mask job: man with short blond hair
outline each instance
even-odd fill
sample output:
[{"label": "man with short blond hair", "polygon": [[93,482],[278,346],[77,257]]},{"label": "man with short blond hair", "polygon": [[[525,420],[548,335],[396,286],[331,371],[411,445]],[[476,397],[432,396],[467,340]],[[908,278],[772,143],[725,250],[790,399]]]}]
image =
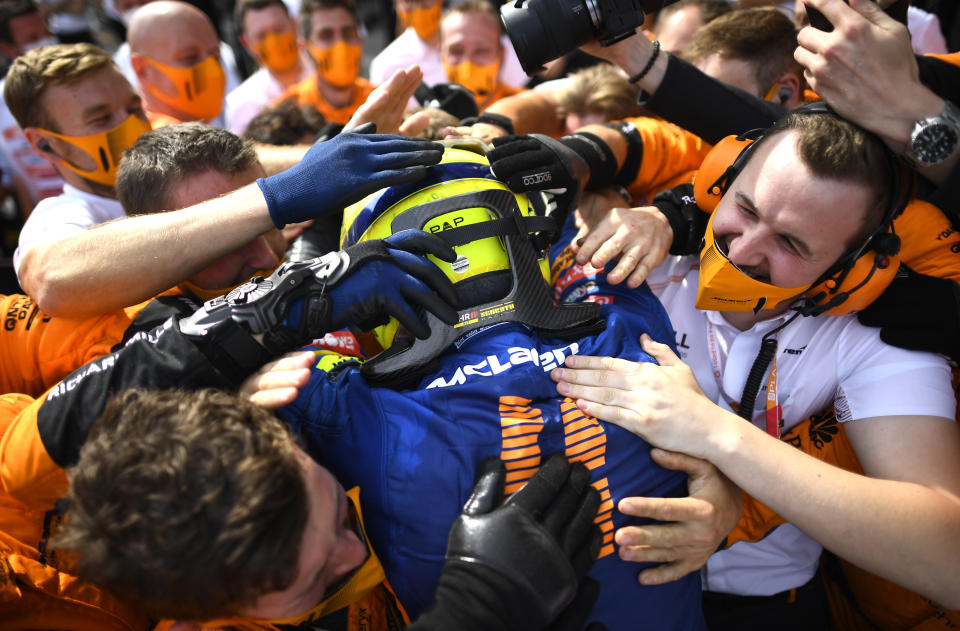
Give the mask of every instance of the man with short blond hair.
[{"label": "man with short blond hair", "polygon": [[138,96],[106,52],[93,45],[82,43],[39,48],[19,57],[8,72],[4,88],[4,98],[34,151],[53,166],[65,182],[62,195],[44,200],[37,205],[22,229],[14,263],[22,287],[31,294],[45,274],[55,273],[55,265],[44,261],[58,259],[56,242],[76,234],[91,226],[124,216],[123,208],[115,199],[114,183],[122,151],[150,128]]}]

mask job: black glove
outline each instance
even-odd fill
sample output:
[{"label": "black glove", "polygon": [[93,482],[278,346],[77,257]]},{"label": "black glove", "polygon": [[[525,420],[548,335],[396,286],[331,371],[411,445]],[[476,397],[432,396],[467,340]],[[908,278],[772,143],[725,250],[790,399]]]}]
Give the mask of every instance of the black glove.
[{"label": "black glove", "polygon": [[858,314],[859,321],[866,326],[881,327],[880,339],[891,345],[912,350],[928,351],[946,355],[956,362],[960,362],[960,287],[951,279],[935,277],[919,274],[902,265],[891,285],[868,307]]},{"label": "black glove", "polygon": [[[450,263],[457,255],[440,237],[416,230],[406,230],[384,239],[365,242],[309,261],[283,264],[267,279],[256,277],[222,297],[211,300],[191,316],[180,321],[180,330],[195,339],[198,345],[219,368],[235,379],[243,378],[277,355],[295,349],[327,333],[350,325],[371,328],[394,317],[417,337],[426,338],[430,332],[417,310],[424,308],[451,325],[457,322],[456,294],[451,282],[425,255],[430,254]],[[263,334],[263,342],[259,344],[251,338],[252,334]]]},{"label": "black glove", "polygon": [[440,109],[450,114],[459,120],[478,115],[478,109],[472,93],[461,85],[454,83],[443,83],[429,86],[422,82],[415,91],[414,96],[421,106]]},{"label": "black glove", "polygon": [[[519,193],[542,192],[545,198],[544,204],[549,211],[544,213],[555,217],[558,227],[562,227],[568,214],[574,209],[579,201],[580,194],[590,175],[588,164],[577,152],[558,141],[539,134],[500,137],[493,140],[494,149],[487,154],[494,175],[512,190]],[[531,201],[535,201],[531,194]]]},{"label": "black glove", "polygon": [[684,184],[658,193],[654,198],[651,204],[666,216],[673,233],[673,240],[669,253],[673,255],[690,255],[699,253],[706,231],[706,227],[710,216],[697,206],[693,194],[693,184]]},{"label": "black glove", "polygon": [[[473,493],[450,532],[445,562],[433,604],[410,628],[419,631],[438,629],[465,631],[517,630],[530,631],[545,629],[563,613],[569,623],[584,620],[597,595],[588,589],[583,597],[575,600],[579,585],[599,553],[601,534],[593,521],[600,503],[599,493],[589,485],[589,472],[580,462],[569,466],[564,455],[556,454],[518,491],[505,504],[501,504],[506,473],[502,462],[494,457],[485,461]],[[577,610],[564,611],[573,601]]]}]

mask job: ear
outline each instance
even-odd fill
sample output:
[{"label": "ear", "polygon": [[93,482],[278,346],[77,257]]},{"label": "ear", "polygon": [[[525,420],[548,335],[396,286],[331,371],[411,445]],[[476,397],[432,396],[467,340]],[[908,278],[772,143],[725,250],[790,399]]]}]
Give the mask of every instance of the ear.
[{"label": "ear", "polygon": [[143,83],[143,76],[146,72],[149,66],[144,57],[144,56],[138,53],[131,53],[130,60],[131,66],[137,76],[139,82]]},{"label": "ear", "polygon": [[62,159],[50,148],[50,139],[45,136],[42,131],[35,127],[28,127],[23,130],[24,136],[34,151],[45,160],[56,165],[62,164]]},{"label": "ear", "polygon": [[776,93],[778,96],[777,100],[788,109],[793,109],[802,103],[803,97],[802,82],[796,74],[790,73],[784,73],[779,79]]}]

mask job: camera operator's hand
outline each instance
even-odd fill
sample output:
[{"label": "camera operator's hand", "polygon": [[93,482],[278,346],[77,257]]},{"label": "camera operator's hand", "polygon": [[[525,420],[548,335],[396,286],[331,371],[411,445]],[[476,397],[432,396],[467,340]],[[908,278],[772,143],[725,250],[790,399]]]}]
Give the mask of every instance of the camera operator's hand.
[{"label": "camera operator's hand", "polygon": [[563,629],[581,629],[597,596],[596,586],[588,584],[578,596],[578,587],[598,554],[600,543],[600,532],[593,522],[600,501],[598,492],[589,485],[589,472],[580,462],[569,466],[564,455],[558,454],[550,458],[530,480],[505,503],[501,504],[506,473],[503,463],[494,457],[484,462],[473,493],[450,532],[445,563],[433,604],[409,629],[417,631],[456,629],[460,631]]},{"label": "camera operator's hand", "polygon": [[209,301],[193,315],[180,321],[180,330],[193,338],[201,348],[221,370],[239,382],[275,356],[299,347],[329,332],[351,325],[369,329],[394,317],[417,337],[426,338],[431,332],[417,311],[423,308],[450,325],[457,321],[456,294],[451,282],[425,255],[432,255],[449,263],[455,259],[455,252],[440,237],[416,230],[406,230],[384,239],[364,242],[310,261],[284,264],[267,279],[257,277],[222,297]]},{"label": "camera operator's hand", "polygon": [[275,175],[256,180],[266,201],[270,216],[278,227],[324,215],[328,212],[339,210],[381,188],[417,180],[425,175],[427,166],[439,163],[443,152],[442,145],[424,139],[375,134],[341,133],[332,139],[312,146],[299,163]]},{"label": "camera operator's hand", "polygon": [[888,344],[907,349],[933,352],[946,355],[956,362],[960,362],[960,286],[951,279],[933,277],[914,272],[902,266],[890,286],[868,307],[857,315],[863,325],[881,328],[880,338]]},{"label": "camera operator's hand", "polygon": [[666,50],[660,50],[654,60],[654,43],[642,33],[625,39],[608,46],[603,46],[595,41],[581,46],[580,50],[588,54],[610,62],[619,67],[631,78],[643,70],[652,58],[653,64],[642,78],[635,83],[649,94],[655,93],[662,81],[665,74],[670,56]]}]

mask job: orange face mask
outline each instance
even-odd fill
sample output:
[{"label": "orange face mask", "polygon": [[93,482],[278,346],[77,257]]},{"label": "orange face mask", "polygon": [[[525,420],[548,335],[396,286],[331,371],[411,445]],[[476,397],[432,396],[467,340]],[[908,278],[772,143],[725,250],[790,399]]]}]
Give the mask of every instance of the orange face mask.
[{"label": "orange face mask", "polygon": [[280,620],[260,621],[239,618],[219,619],[202,623],[203,628],[273,629],[277,626],[287,625],[296,626],[308,621],[317,620],[341,609],[362,598],[386,578],[381,563],[370,545],[363,522],[359,499],[360,487],[355,487],[346,492],[349,503],[351,517],[357,534],[368,549],[367,559],[331,594],[309,611],[296,617]]},{"label": "orange face mask", "polygon": [[468,60],[454,66],[442,64],[450,81],[461,85],[471,91],[478,102],[478,105],[491,95],[497,87],[499,71],[501,64],[499,59],[493,63],[484,65],[477,65]]},{"label": "orange face mask", "polygon": [[799,297],[809,286],[788,288],[776,286],[754,279],[741,270],[729,259],[716,242],[712,226],[715,213],[709,220],[704,240],[705,244],[700,254],[700,268],[696,304],[696,309],[738,312],[758,312],[765,309],[772,309],[784,301]]},{"label": "orange face mask", "polygon": [[157,99],[171,107],[197,120],[210,120],[217,117],[221,112],[225,90],[225,75],[219,60],[213,56],[209,56],[203,61],[193,66],[185,68],[166,65],[146,57],[147,62],[173,83],[178,94],[170,96],[149,85],[143,86]]},{"label": "orange face mask", "polygon": [[64,160],[63,165],[86,179],[111,187],[115,185],[118,166],[123,151],[133,145],[139,136],[152,129],[150,124],[132,113],[124,122],[107,131],[86,136],[66,136],[44,129],[39,130],[70,144],[86,153],[95,162],[96,167],[89,171],[83,170]]},{"label": "orange face mask", "polygon": [[433,6],[427,7],[419,7],[409,10],[398,9],[398,16],[403,23],[414,28],[416,33],[420,39],[426,40],[432,37],[438,30],[442,13],[442,1],[438,0]]},{"label": "orange face mask", "polygon": [[341,40],[326,48],[319,48],[312,45],[308,46],[309,51],[316,64],[321,78],[332,86],[339,88],[346,88],[353,84],[359,73],[362,50],[361,46]]},{"label": "orange face mask", "polygon": [[295,32],[279,33],[270,32],[266,35],[254,48],[263,65],[272,72],[278,73],[285,72],[293,68],[298,59],[298,51]]}]

